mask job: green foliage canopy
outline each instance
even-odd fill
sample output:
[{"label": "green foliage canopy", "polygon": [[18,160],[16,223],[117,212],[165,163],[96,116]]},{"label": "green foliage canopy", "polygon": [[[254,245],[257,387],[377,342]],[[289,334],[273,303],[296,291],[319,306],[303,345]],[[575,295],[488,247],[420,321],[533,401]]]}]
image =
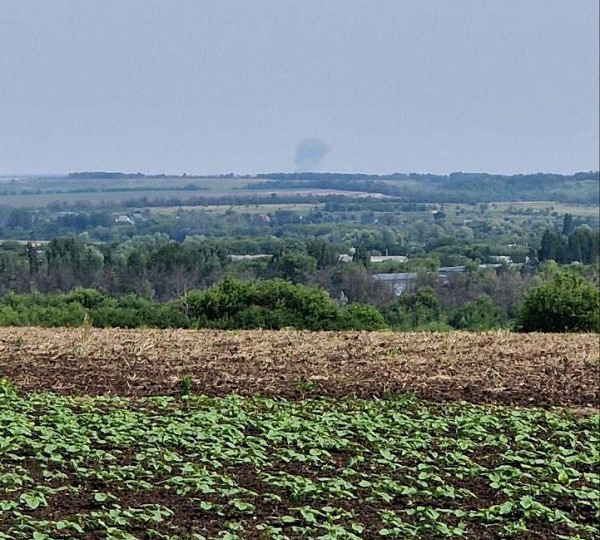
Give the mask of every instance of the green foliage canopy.
[{"label": "green foliage canopy", "polygon": [[251,328],[279,329],[286,327],[315,330],[336,330],[351,329],[374,330],[385,328],[385,323],[381,314],[373,306],[360,305],[343,308],[331,300],[323,290],[277,279],[253,283],[240,281],[232,278],[227,278],[218,284],[203,291],[191,291],[186,295],[185,300],[190,318],[195,326],[226,329]]},{"label": "green foliage canopy", "polygon": [[530,332],[534,331],[549,332],[587,332],[591,331],[600,332],[600,293],[597,287],[586,281],[583,277],[563,272],[558,272],[551,281],[542,284],[532,289],[526,297],[519,315],[519,326],[522,331]]}]

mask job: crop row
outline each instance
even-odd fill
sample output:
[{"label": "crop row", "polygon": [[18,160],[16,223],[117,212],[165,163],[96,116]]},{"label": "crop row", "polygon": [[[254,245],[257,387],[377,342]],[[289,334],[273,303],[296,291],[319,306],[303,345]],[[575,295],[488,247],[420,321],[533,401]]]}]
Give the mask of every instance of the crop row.
[{"label": "crop row", "polygon": [[0,539],[74,539],[78,538],[135,539],[262,539],[479,538],[551,538],[592,539],[598,535],[600,439],[597,428],[599,418],[576,417],[565,411],[482,406],[463,403],[431,404],[406,395],[382,400],[342,399],[309,399],[292,401],[266,398],[153,397],[136,400],[101,397],[71,397],[45,393],[18,394],[7,382],[0,387]]}]

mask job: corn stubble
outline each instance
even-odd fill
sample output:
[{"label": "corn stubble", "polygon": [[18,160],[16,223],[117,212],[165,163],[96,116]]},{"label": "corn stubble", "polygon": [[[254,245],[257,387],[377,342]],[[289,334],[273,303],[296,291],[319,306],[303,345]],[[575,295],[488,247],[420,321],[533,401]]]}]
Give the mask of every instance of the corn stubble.
[{"label": "corn stubble", "polygon": [[132,397],[180,394],[182,376],[188,377],[195,393],[216,396],[229,394],[298,397],[308,393],[298,388],[309,384],[311,396],[346,396],[375,397],[410,392],[423,399],[488,403],[595,408],[600,401],[598,378],[600,347],[597,334],[519,334],[503,332],[473,333],[312,332],[304,331],[258,331],[85,329],[85,337],[80,329],[0,328],[0,374],[18,388],[29,390],[49,390],[64,394],[119,395]]}]

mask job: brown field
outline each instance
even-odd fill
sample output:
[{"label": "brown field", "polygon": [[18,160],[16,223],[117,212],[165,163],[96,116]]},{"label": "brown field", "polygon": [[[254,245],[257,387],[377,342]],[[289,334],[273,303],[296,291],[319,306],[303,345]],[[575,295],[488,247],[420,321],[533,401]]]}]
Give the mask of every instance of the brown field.
[{"label": "brown field", "polygon": [[427,333],[267,331],[226,331],[4,328],[0,330],[0,377],[25,390],[50,390],[65,394],[105,394],[129,396],[170,395],[178,393],[181,376],[191,375],[192,391],[213,396],[230,394],[296,397],[304,395],[380,397],[390,393],[409,391],[426,400],[465,400],[469,402],[550,406],[597,407],[600,402],[599,380],[600,348],[598,335],[516,334],[503,332],[434,334]]}]

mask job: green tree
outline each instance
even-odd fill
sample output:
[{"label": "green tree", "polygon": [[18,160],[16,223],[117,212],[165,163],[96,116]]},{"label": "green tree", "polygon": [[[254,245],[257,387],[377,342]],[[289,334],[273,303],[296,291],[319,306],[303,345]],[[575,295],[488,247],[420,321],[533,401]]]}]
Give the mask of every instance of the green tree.
[{"label": "green tree", "polygon": [[232,278],[226,279],[204,291],[192,291],[187,294],[184,300],[190,318],[196,326],[227,329],[250,328],[260,328],[277,329],[289,326],[314,330],[335,330],[348,328],[345,324],[344,314],[337,304],[332,301],[323,290],[292,283],[278,279],[261,281],[256,283],[242,282]]},{"label": "green tree", "polygon": [[539,331],[541,332],[600,331],[600,293],[598,289],[582,277],[568,273],[557,273],[551,281],[542,284],[532,289],[525,299],[520,311],[518,322],[520,330],[527,332]]},{"label": "green tree", "polygon": [[500,318],[500,311],[488,295],[483,294],[474,300],[466,303],[459,309],[450,322],[454,328],[476,331],[483,331],[501,327]]},{"label": "green tree", "polygon": [[550,260],[554,260],[559,263],[564,263],[568,262],[568,250],[567,243],[564,237],[547,229],[542,236],[541,246],[538,252],[538,257],[539,261]]},{"label": "green tree", "polygon": [[45,251],[47,262],[47,271],[54,281],[54,288],[60,290],[68,290],[76,286],[91,287],[100,275],[104,265],[104,259],[102,254],[96,246],[84,243],[79,238],[71,237],[61,237],[52,240],[46,247]]},{"label": "green tree", "polygon": [[307,282],[309,278],[314,272],[317,266],[317,261],[311,256],[299,251],[288,251],[273,259],[271,266],[277,271],[278,277],[297,283],[302,283]]},{"label": "green tree", "polygon": [[593,231],[589,226],[583,226],[574,230],[568,237],[568,249],[570,261],[577,261],[588,264],[597,262],[599,254],[599,248],[600,236],[598,231]]},{"label": "green tree", "polygon": [[315,237],[316,238],[311,238],[306,241],[306,249],[308,254],[316,260],[318,270],[330,266],[334,266],[338,261],[338,254],[331,244],[324,239]]},{"label": "green tree", "polygon": [[408,330],[412,329],[433,327],[437,325],[443,326],[442,314],[437,297],[433,289],[429,286],[419,287],[415,293],[403,293],[397,301],[384,309],[384,313],[385,319],[390,328],[397,330]]},{"label": "green tree", "polygon": [[386,327],[384,316],[375,307],[368,305],[355,303],[347,306],[343,311],[343,320],[342,325],[343,329],[362,330],[380,330]]},{"label": "green tree", "polygon": [[355,250],[353,257],[353,262],[362,264],[365,268],[369,268],[371,263],[370,262],[370,252],[363,246],[359,245]]},{"label": "green tree", "polygon": [[573,215],[569,213],[564,214],[562,233],[565,237],[569,235],[574,231]]}]

